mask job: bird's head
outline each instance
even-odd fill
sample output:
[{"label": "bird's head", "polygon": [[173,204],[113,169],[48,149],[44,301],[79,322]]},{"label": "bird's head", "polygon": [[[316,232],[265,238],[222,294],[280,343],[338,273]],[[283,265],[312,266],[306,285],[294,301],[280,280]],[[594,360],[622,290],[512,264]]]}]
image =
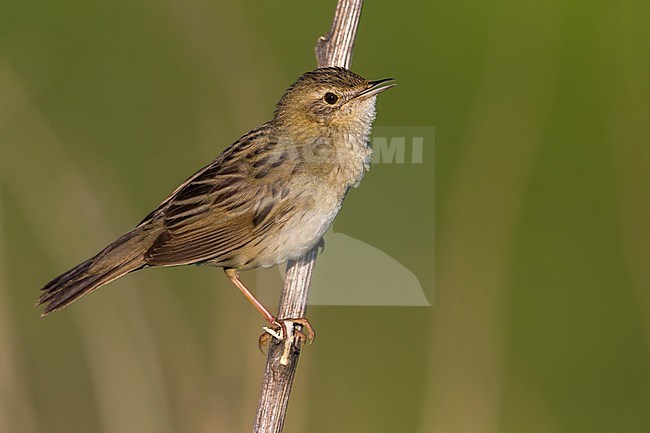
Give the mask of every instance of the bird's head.
[{"label": "bird's head", "polygon": [[377,94],[394,86],[392,78],[373,81],[366,80],[357,74],[347,69],[339,67],[329,67],[317,69],[304,74],[288,89],[279,102],[274,115],[274,122],[278,125],[293,130],[299,129],[307,135],[329,135],[338,131],[342,131],[346,133],[363,132],[367,134],[375,117],[375,103]]}]

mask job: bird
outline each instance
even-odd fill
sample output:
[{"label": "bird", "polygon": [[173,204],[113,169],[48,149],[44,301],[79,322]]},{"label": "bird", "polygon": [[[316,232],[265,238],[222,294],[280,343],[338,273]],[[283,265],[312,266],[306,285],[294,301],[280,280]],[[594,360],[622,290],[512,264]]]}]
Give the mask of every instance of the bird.
[{"label": "bird", "polygon": [[[318,244],[336,216],[349,190],[358,186],[370,166],[372,151],[370,133],[376,114],[376,96],[395,85],[392,78],[370,81],[344,67],[325,67],[304,73],[286,91],[278,102],[271,120],[245,134],[204,167],[188,178],[134,228],[121,236],[98,253],[47,283],[36,304],[44,306],[42,317],[62,309],[81,297],[126,274],[150,267],[190,265],[209,265],[223,268],[226,275],[275,329],[282,329],[283,323],[264,307],[238,277],[240,271],[269,267],[300,258]],[[291,319],[306,327],[313,341],[314,329],[306,318]]]}]

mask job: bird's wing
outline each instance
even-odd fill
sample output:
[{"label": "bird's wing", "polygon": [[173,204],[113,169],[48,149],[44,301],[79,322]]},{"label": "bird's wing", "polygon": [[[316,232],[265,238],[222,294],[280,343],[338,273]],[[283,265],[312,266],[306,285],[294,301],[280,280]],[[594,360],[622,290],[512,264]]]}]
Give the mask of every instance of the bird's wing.
[{"label": "bird's wing", "polygon": [[283,222],[295,204],[288,200],[289,187],[282,175],[288,168],[282,164],[299,164],[289,160],[289,154],[278,149],[277,145],[264,134],[251,137],[254,131],[241,139],[211,164],[200,171],[177,189],[149,218],[164,220],[164,228],[144,257],[149,265],[178,265],[209,261],[227,265],[234,262],[238,250],[252,243],[259,242],[268,235],[269,231]]}]

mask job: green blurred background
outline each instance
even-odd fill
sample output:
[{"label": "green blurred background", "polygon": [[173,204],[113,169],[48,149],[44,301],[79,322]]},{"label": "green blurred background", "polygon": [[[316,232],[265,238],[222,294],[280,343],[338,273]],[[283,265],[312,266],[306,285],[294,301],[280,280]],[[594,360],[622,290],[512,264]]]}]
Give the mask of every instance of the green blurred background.
[{"label": "green blurred background", "polygon": [[[396,77],[400,86],[379,97],[377,126],[435,126],[437,145],[424,148],[423,164],[378,164],[348,198],[334,228],[394,257],[418,277],[432,307],[311,307],[308,314],[320,337],[302,356],[284,432],[336,433],[647,432],[650,425],[650,5],[649,1],[471,1],[393,2],[368,0],[362,16],[352,69],[369,78]],[[109,2],[3,0],[0,4],[0,432],[250,432],[265,360],[255,347],[262,320],[217,270],[204,268],[154,269],[125,277],[62,312],[41,320],[33,303],[43,283],[92,254],[138,222],[179,183],[249,129],[268,119],[280,94],[299,74],[316,66],[312,51],[317,37],[329,29],[335,1],[116,0]],[[251,285],[280,279],[269,270],[244,274]],[[435,165],[435,227],[432,173]],[[370,276],[376,269],[357,269]]]}]

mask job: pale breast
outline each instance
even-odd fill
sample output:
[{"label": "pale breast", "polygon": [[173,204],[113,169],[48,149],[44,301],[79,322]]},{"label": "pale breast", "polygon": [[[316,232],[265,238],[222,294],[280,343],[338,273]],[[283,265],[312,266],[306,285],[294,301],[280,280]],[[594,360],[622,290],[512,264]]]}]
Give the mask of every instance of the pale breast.
[{"label": "pale breast", "polygon": [[[338,131],[339,133],[328,139],[314,139],[307,141],[308,144],[292,152],[284,167],[282,176],[274,176],[273,169],[267,176],[286,183],[281,189],[288,191],[282,206],[286,210],[278,214],[272,229],[259,241],[245,247],[247,251],[242,256],[250,257],[247,262],[237,267],[241,269],[250,269],[258,267],[269,267],[289,260],[301,257],[314,247],[329,228],[338,213],[345,195],[350,188],[358,185],[369,168],[372,150],[368,143],[366,131]],[[290,172],[287,167],[294,167]]]},{"label": "pale breast", "polygon": [[303,184],[293,190],[297,192],[292,199],[295,205],[295,209],[287,217],[259,246],[255,260],[251,267],[269,267],[290,259],[296,259],[303,256],[317,244],[331,225],[339,210],[345,193],[341,184],[336,187],[331,186],[322,178],[319,182],[314,179],[311,181],[305,180]]}]

